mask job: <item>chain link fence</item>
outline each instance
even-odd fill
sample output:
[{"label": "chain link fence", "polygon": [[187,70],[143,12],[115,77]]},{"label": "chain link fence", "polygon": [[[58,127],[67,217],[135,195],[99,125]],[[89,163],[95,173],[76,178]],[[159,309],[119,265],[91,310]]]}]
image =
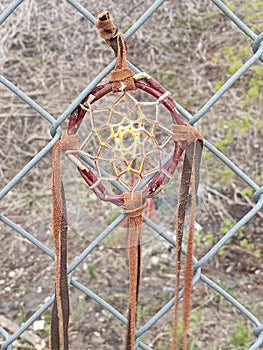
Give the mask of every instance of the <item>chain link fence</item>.
[{"label": "chain link fence", "polygon": [[[203,283],[218,293],[236,308],[238,314],[242,314],[254,324],[255,341],[248,349],[255,350],[263,347],[263,325],[257,317],[223,288],[205,275],[202,270],[206,263],[214,257],[218,252],[249,220],[253,219],[262,208],[263,204],[263,187],[256,183],[245,173],[211,143],[205,140],[205,146],[213,155],[219,159],[253,190],[253,199],[255,203],[252,209],[243,216],[206,254],[199,259],[195,258],[195,271],[193,279],[193,285]],[[95,78],[64,111],[57,120],[3,75],[0,80],[3,85],[28,105],[50,124],[51,139],[2,189],[0,193],[1,200],[25,177],[29,174],[31,169],[37,165],[45,155],[49,153],[62,134],[62,125],[70,114],[98,83],[109,74],[114,67],[115,59],[109,65],[98,74]],[[192,115],[177,102],[177,109],[192,125],[198,122],[234,83],[251,67],[259,61],[263,62],[263,33],[257,35],[242,21],[220,0],[211,1],[247,36],[253,41],[251,56],[218,90],[196,114]],[[98,246],[123,220],[126,214],[121,214],[109,225],[78,255],[68,267],[69,284],[100,305],[122,323],[126,324],[127,320],[125,316],[101,297],[92,291],[92,285],[88,287],[82,284],[71,276],[74,271]],[[48,298],[12,335],[0,325],[0,334],[4,338],[1,349],[13,350],[13,343],[53,304],[54,296]],[[172,307],[174,303],[174,298],[170,298],[161,309],[140,328],[136,331],[137,347],[146,350],[153,349],[142,340],[145,333],[163,317]],[[50,257],[50,259],[54,259],[54,252],[28,231],[4,215],[0,215],[1,221],[24,238],[32,243],[38,249]],[[129,39],[149,18],[161,6],[166,6],[166,0],[156,0],[125,33],[125,40]],[[175,239],[145,215],[143,223],[152,229],[173,247],[175,246]],[[69,4],[82,14],[86,19],[94,25],[96,18],[76,0],[67,0]],[[13,0],[0,16],[0,25],[9,17],[24,0]],[[136,72],[140,72],[131,62],[130,67]]]}]

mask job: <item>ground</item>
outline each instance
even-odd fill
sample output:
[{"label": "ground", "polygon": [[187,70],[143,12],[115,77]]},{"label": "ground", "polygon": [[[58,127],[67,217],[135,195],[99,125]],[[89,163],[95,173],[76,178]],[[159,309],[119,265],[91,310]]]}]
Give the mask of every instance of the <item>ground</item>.
[{"label": "ground", "polygon": [[[63,2],[25,0],[1,26],[0,72],[57,119],[68,105],[113,58],[113,54],[101,39],[96,28],[84,19],[69,3]],[[194,115],[233,73],[252,55],[252,42],[209,0],[176,2],[168,0],[129,41],[128,59],[137,67],[158,79],[184,108]],[[259,186],[263,181],[262,157],[262,63],[258,62],[200,119],[198,126],[204,137],[228,157]],[[54,265],[51,259],[1,222],[0,299],[0,326],[12,333],[53,293]],[[195,255],[199,259],[254,206],[252,189],[219,160],[206,150],[203,157],[201,183],[203,199],[199,202],[195,248]],[[263,268],[262,255],[263,214],[262,210],[236,233],[229,243],[203,266],[202,272],[219,284],[252,312],[259,320],[263,320],[262,281]],[[255,340],[253,333],[255,326],[228,302],[201,281],[193,290],[189,349],[233,349],[246,350]],[[0,115],[1,189],[50,140],[49,123],[2,85],[0,89]],[[21,226],[52,249],[51,218],[51,155],[47,154],[1,202],[1,213]],[[116,248],[116,242],[108,240],[93,251],[76,270],[73,277],[98,294],[125,315],[127,309],[128,275],[127,253],[123,243],[121,249]],[[97,304],[72,287],[71,289],[70,348],[95,349],[122,349],[125,336],[125,327]],[[69,205],[69,263],[86,248],[92,238],[114,219],[117,211],[114,207],[98,202],[70,167],[64,179]],[[138,326],[142,325],[171,298],[174,281],[174,251],[160,236],[147,232],[143,252],[143,271],[138,314]],[[151,5],[152,1],[129,0],[121,2],[108,1],[106,10],[110,10],[113,18],[123,32],[129,29],[136,19]],[[47,349],[49,331],[50,309],[31,326],[29,334],[16,341],[14,349]],[[237,15],[258,35],[262,30],[263,3],[254,0],[249,3],[243,0],[227,2]],[[172,314],[171,310],[140,339],[155,350],[170,349]],[[173,217],[173,209],[161,202],[157,219],[164,226],[170,224],[169,216]],[[82,1],[82,5],[95,15],[102,9],[99,1]],[[7,6],[8,0],[3,0],[0,5],[1,11]],[[169,191],[176,194],[176,183]]]}]

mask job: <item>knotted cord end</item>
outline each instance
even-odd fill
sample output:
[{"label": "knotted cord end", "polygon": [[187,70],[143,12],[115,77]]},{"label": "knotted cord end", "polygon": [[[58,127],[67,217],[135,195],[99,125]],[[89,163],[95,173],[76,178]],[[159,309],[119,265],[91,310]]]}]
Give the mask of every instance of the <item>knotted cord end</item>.
[{"label": "knotted cord end", "polygon": [[98,14],[98,19],[96,25],[99,29],[100,34],[103,39],[105,39],[106,43],[111,46],[115,53],[117,58],[115,68],[110,77],[110,81],[112,84],[112,91],[115,92],[134,90],[136,89],[135,81],[133,77],[134,73],[128,66],[126,58],[126,52],[128,48],[127,44],[124,42],[124,38],[122,33],[117,33],[118,29],[117,27],[110,18],[110,12],[105,11]]},{"label": "knotted cord end", "polygon": [[110,17],[110,12],[108,11],[103,11],[98,14],[98,19],[95,24],[98,29],[99,27],[99,32],[101,37],[106,41],[108,45],[110,45],[110,41],[117,33],[118,29],[116,25],[113,22]]},{"label": "knotted cord end", "polygon": [[146,206],[145,202],[144,204],[140,206],[133,209],[124,209],[123,212],[128,215],[129,218],[133,218],[140,217],[142,214]]},{"label": "knotted cord end", "polygon": [[182,141],[186,141],[189,144],[196,141],[197,140],[203,141],[203,137],[194,127],[187,123],[185,125],[173,124],[172,128],[173,134],[173,140],[176,142]]}]

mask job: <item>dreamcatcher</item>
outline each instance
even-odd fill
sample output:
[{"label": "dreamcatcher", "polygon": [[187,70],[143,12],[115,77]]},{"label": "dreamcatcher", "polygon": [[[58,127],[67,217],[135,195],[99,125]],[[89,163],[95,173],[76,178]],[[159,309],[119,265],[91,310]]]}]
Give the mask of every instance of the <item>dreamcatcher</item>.
[{"label": "dreamcatcher", "polygon": [[[67,272],[67,225],[65,201],[59,159],[60,149],[74,163],[84,180],[100,200],[107,201],[122,208],[127,215],[129,224],[128,247],[130,285],[129,296],[129,306],[126,343],[126,349],[134,350],[135,344],[136,310],[142,266],[141,258],[142,250],[142,217],[146,204],[146,200],[158,194],[162,188],[172,178],[182,154],[185,153],[182,170],[176,218],[176,262],[174,326],[172,349],[176,350],[176,327],[178,315],[178,301],[182,246],[184,225],[189,194],[191,191],[191,209],[184,277],[183,320],[183,350],[187,350],[187,334],[189,319],[191,286],[193,274],[193,244],[196,198],[203,141],[202,136],[190,125],[186,122],[176,109],[175,103],[169,93],[155,80],[147,74],[135,74],[128,66],[126,59],[126,47],[122,33],[117,33],[117,28],[111,20],[108,12],[101,12],[98,17],[97,25],[101,35],[114,50],[117,57],[115,69],[111,74],[110,82],[96,87],[92,91],[70,115],[67,131],[53,149],[53,229],[56,263],[56,276],[55,299],[52,315],[51,336],[51,346],[53,350],[68,350],[68,330],[69,302]],[[78,145],[78,133],[84,117],[89,120],[89,129],[80,147]],[[102,101],[110,94],[117,98],[107,107],[96,107]],[[120,184],[124,192],[110,189],[106,183]],[[162,108],[169,112],[170,119],[163,120]],[[150,96],[151,100],[147,102],[140,100],[145,95]],[[145,106],[151,107],[154,113],[145,113]]]}]

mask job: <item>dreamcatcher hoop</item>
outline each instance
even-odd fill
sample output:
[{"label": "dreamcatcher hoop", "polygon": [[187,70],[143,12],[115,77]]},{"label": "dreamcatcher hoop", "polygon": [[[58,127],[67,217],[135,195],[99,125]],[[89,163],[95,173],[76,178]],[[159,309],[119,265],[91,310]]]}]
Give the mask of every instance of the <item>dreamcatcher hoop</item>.
[{"label": "dreamcatcher hoop", "polygon": [[[176,131],[181,133],[186,134],[185,127],[195,133],[195,129],[185,122],[183,118],[176,109],[175,103],[169,92],[164,89],[158,82],[145,73],[142,73],[134,76],[136,88],[154,97],[159,102],[169,111],[172,118],[172,124],[177,124]],[[181,135],[182,140],[176,142],[174,133],[173,131],[174,143],[174,147],[172,151],[172,155],[160,171],[156,173],[143,190],[143,200],[153,196],[157,193],[159,189],[167,183],[173,175],[175,171],[181,156],[186,147],[187,143],[184,136]],[[87,167],[76,152],[76,150],[67,150],[65,153],[76,166],[82,177],[95,194],[102,200],[111,202],[118,206],[124,206],[124,193],[118,194],[109,193],[102,183],[98,181],[97,177],[91,169]],[[112,83],[108,83],[106,84],[96,86],[91,92],[74,111],[70,115],[68,127],[67,131],[68,135],[75,135],[78,131],[90,105],[106,96],[108,94],[112,92]],[[183,127],[180,130],[180,125]]]},{"label": "dreamcatcher hoop", "polygon": [[[66,155],[76,166],[81,175],[90,188],[101,200],[110,202],[118,206],[122,206],[129,219],[128,249],[130,286],[129,311],[128,317],[126,343],[126,350],[134,350],[135,346],[136,311],[142,267],[142,217],[146,199],[154,196],[172,177],[176,169],[181,156],[185,150],[185,156],[183,164],[181,182],[178,199],[178,208],[176,218],[176,266],[174,316],[174,331],[172,341],[172,350],[176,350],[179,287],[181,264],[182,245],[186,210],[190,188],[192,196],[191,220],[188,235],[186,261],[184,278],[183,321],[183,350],[187,350],[187,333],[189,321],[191,286],[193,274],[193,248],[196,201],[203,139],[196,129],[186,122],[176,109],[176,105],[169,92],[153,78],[144,73],[136,75],[128,66],[126,59],[126,47],[122,34],[117,32],[117,28],[110,19],[109,12],[102,12],[96,25],[100,28],[101,35],[117,54],[116,66],[111,76],[111,82],[97,86],[91,92],[70,115],[67,132],[55,146],[53,152],[52,192],[53,196],[53,231],[55,250],[56,275],[55,296],[51,325],[51,350],[68,350],[68,335],[69,301],[67,275],[67,231],[66,208],[59,158],[60,150],[63,150]],[[128,188],[124,193],[110,193],[100,179],[99,156],[93,157],[95,168],[89,167],[83,162],[78,147],[78,131],[86,113],[92,111],[92,104],[110,93],[121,93],[124,97],[128,90],[140,90],[152,96],[169,111],[172,118],[172,130],[165,130],[174,143],[171,155],[165,163],[159,164],[159,169],[155,169],[152,173],[152,177],[141,190],[137,188],[137,184]],[[147,137],[155,138],[150,132],[143,128],[143,123],[139,128],[133,123],[124,126],[119,122],[116,133],[114,130],[106,140],[99,140],[100,146],[114,151],[121,150],[123,137],[130,134],[138,144],[142,129]],[[136,173],[142,181],[144,177],[141,171],[136,170],[127,160],[127,173]],[[121,171],[120,173],[115,165],[116,175],[116,180],[120,182]],[[118,144],[117,148],[110,145],[111,140]],[[131,161],[136,160],[136,151]],[[130,151],[135,147],[128,147],[126,151]],[[92,132],[97,132],[93,126]],[[142,154],[146,159],[147,155]],[[114,163],[111,158],[110,163]],[[96,169],[98,174],[94,174]]]}]

